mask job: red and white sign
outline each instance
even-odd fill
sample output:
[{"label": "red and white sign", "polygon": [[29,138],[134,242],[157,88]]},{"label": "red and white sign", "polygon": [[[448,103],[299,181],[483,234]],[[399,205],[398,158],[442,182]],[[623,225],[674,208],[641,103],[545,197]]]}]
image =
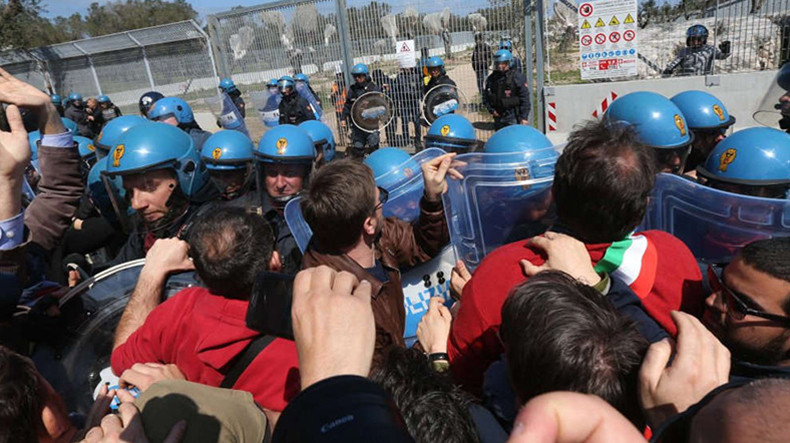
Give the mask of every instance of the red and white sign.
[{"label": "red and white sign", "polygon": [[595,43],[600,45],[605,43],[606,41],[606,35],[602,33],[600,33],[595,36]]},{"label": "red and white sign", "polygon": [[603,115],[608,107],[618,96],[614,91],[610,91],[610,95],[604,98],[601,102],[599,106],[591,115],[596,118]]},{"label": "red and white sign", "polygon": [[556,102],[549,102],[547,108],[547,119],[546,119],[549,132],[556,131],[557,129]]},{"label": "red and white sign", "polygon": [[582,45],[585,46],[589,46],[592,42],[592,37],[589,35],[583,35],[580,40]]},{"label": "red and white sign", "polygon": [[616,31],[614,31],[610,33],[609,37],[609,41],[613,43],[615,43],[619,42],[620,38],[620,33]]},{"label": "red and white sign", "polygon": [[624,40],[627,41],[632,41],[636,36],[636,35],[635,31],[628,29],[630,30],[625,31],[623,35]]},{"label": "red and white sign", "polygon": [[593,5],[590,3],[584,3],[579,6],[579,11],[580,15],[584,17],[588,17],[591,16],[594,10]]}]

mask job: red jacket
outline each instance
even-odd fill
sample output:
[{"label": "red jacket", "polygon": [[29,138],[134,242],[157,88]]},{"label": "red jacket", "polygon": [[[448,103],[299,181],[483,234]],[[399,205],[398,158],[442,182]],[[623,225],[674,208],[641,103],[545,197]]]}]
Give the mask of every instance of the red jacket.
[{"label": "red jacket", "polygon": [[[206,288],[187,288],[160,305],[149,314],[143,326],[133,333],[126,342],[113,351],[111,360],[113,372],[118,375],[136,363],[155,362],[177,365],[189,381],[216,387],[220,385],[232,362],[259,333],[246,327],[245,318],[248,301],[229,299],[211,294]],[[234,389],[250,392],[258,404],[269,410],[282,411],[290,400],[299,392],[300,386],[297,351],[294,342],[277,338],[262,351],[237,380]]]},{"label": "red jacket", "polygon": [[[679,239],[663,231],[647,231],[632,236],[633,241],[586,245],[593,263],[599,264],[596,269],[614,273],[629,285],[640,298],[649,315],[674,336],[676,328],[670,317],[670,311],[682,309],[698,315],[704,298],[701,282],[701,272],[693,255]],[[504,351],[498,336],[501,319],[501,309],[512,288],[526,279],[518,260],[525,259],[539,266],[545,259],[527,246],[527,241],[519,241],[498,248],[484,259],[464,288],[460,308],[453,322],[448,343],[448,351],[455,380],[473,393],[479,393],[485,371]],[[616,270],[610,264],[620,262],[624,264]]]}]

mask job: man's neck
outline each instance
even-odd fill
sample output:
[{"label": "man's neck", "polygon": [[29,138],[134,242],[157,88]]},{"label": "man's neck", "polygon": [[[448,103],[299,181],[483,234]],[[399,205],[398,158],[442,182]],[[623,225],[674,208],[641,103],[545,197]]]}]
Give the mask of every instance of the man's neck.
[{"label": "man's neck", "polygon": [[350,249],[344,252],[363,268],[367,269],[375,266],[375,250],[373,241],[368,244],[364,239],[360,239],[360,241]]}]

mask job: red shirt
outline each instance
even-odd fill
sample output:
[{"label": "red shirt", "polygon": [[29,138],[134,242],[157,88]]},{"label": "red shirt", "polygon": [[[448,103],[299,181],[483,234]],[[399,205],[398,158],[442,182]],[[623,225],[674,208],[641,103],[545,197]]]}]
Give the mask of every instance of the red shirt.
[{"label": "red shirt", "polygon": [[[500,247],[485,257],[464,288],[458,313],[453,322],[448,344],[452,372],[456,381],[474,394],[480,392],[485,370],[505,352],[498,337],[502,306],[513,287],[526,280],[518,260],[525,259],[536,265],[542,264],[546,259],[527,246],[527,241],[520,241]],[[648,314],[672,335],[676,335],[676,328],[670,317],[670,311],[682,309],[696,315],[701,312],[703,297],[700,269],[694,257],[684,243],[670,234],[660,231],[647,231],[635,235],[642,247],[639,255],[622,254],[626,258],[622,261],[630,266],[622,267],[640,270],[631,274],[639,276],[632,282],[626,281],[640,298]],[[586,244],[593,264],[617,254],[607,251],[612,244]]]},{"label": "red shirt", "polygon": [[[156,362],[177,365],[189,381],[216,387],[220,385],[232,362],[259,333],[246,327],[245,320],[248,301],[229,299],[211,294],[206,288],[187,288],[165,301],[149,314],[143,326],[133,333],[125,343],[113,351],[111,361],[113,372],[118,375],[136,363]],[[234,389],[250,392],[258,404],[269,410],[282,411],[290,399],[298,393],[300,388],[297,351],[294,342],[278,338],[266,347],[253,361],[236,382]]]}]

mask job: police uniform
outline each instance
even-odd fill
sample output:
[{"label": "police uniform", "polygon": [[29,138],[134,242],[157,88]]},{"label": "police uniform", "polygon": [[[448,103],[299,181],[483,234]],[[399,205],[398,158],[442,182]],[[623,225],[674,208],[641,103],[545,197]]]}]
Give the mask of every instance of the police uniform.
[{"label": "police uniform", "polygon": [[498,112],[499,117],[494,117],[495,126],[497,130],[509,125],[517,124],[522,120],[528,119],[530,108],[529,92],[526,79],[522,73],[512,68],[505,71],[494,71],[487,79],[484,94],[484,104],[490,113]]},{"label": "police uniform", "polygon": [[282,99],[279,105],[279,123],[297,125],[302,122],[309,120],[314,120],[315,116],[312,109],[306,99],[300,96],[294,88],[290,94],[283,94]]},{"label": "police uniform", "polygon": [[[346,102],[340,119],[345,120],[349,118],[351,109],[356,100],[364,94],[370,92],[381,92],[380,88],[367,77],[365,82],[361,84],[356,82],[350,86],[346,99]],[[375,131],[370,133],[364,131],[352,124],[351,133],[352,148],[359,150],[367,146],[374,150],[379,148],[379,132]]]}]

